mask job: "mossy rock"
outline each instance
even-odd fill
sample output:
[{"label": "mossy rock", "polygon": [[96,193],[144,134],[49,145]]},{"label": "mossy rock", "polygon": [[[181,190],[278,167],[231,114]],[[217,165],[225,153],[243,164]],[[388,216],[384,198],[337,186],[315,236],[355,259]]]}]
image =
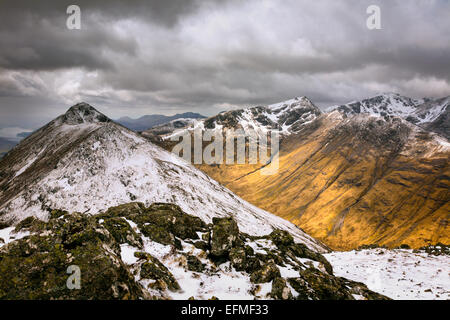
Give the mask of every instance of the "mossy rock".
[{"label": "mossy rock", "polygon": [[[120,252],[118,246],[107,230],[96,224],[95,220],[75,214],[74,216],[66,215],[62,218],[45,224],[41,234],[45,235],[34,234],[12,242],[0,249],[0,299],[137,299],[147,297],[140,286],[135,282],[133,277],[120,259]],[[70,290],[66,284],[71,274],[68,274],[68,267],[73,265],[79,267],[81,288]],[[21,226],[29,225],[29,220]]]},{"label": "mossy rock", "polygon": [[248,257],[247,255],[246,260],[245,271],[250,274],[251,274],[256,271],[261,269],[263,262],[259,259],[256,257]]},{"label": "mossy rock", "polygon": [[254,256],[255,252],[254,254],[254,250],[251,246],[247,245],[243,248],[245,249],[246,256]]},{"label": "mossy rock", "polygon": [[[354,300],[354,299],[350,292],[346,287],[339,279],[324,273],[323,273],[316,269],[312,268],[308,268],[308,269],[300,271],[300,275],[307,283],[309,288],[311,288],[313,293],[310,297],[315,300]],[[293,287],[296,291],[297,290],[294,285]]]},{"label": "mossy rock", "polygon": [[243,271],[247,269],[247,260],[246,251],[244,248],[240,247],[235,247],[237,248],[232,248],[229,254],[229,258],[232,266],[238,271]]},{"label": "mossy rock", "polygon": [[15,233],[22,231],[22,230],[31,228],[36,222],[37,220],[39,220],[32,216],[30,216],[21,221],[17,224],[14,230]]},{"label": "mossy rock", "polygon": [[200,218],[189,215],[183,212],[178,206],[171,204],[166,204],[156,203],[147,208],[143,213],[130,215],[129,218],[136,223],[141,229],[153,226],[154,230],[160,233],[164,230],[169,233],[181,239],[199,239],[197,232],[204,232],[206,229],[206,225]]},{"label": "mossy rock", "polygon": [[196,272],[203,272],[205,269],[205,265],[201,263],[201,262],[197,257],[190,255],[188,255],[187,260],[187,266],[188,270]]},{"label": "mossy rock", "polygon": [[276,229],[267,237],[280,249],[285,250],[294,243],[294,239],[292,235],[286,231],[278,229]]},{"label": "mossy rock", "polygon": [[173,234],[172,234],[167,230],[163,227],[155,225],[150,224],[148,225],[144,225],[140,227],[140,229],[143,235],[147,237],[156,242],[166,245],[171,245],[175,246],[175,238]]},{"label": "mossy rock", "polygon": [[144,204],[140,202],[134,202],[125,204],[109,208],[105,213],[104,216],[109,217],[127,217],[131,215],[138,215],[144,213],[146,209]]},{"label": "mossy rock", "polygon": [[110,218],[104,219],[104,222],[102,224],[111,234],[118,243],[122,244],[127,243],[132,246],[139,248],[143,248],[143,243],[141,238],[137,234],[131,227],[127,221],[122,218],[117,217]]},{"label": "mossy rock", "polygon": [[229,253],[233,247],[242,245],[242,241],[239,236],[239,230],[237,224],[234,219],[230,218],[213,218],[213,225],[211,237],[211,255],[217,257],[226,257]]},{"label": "mossy rock", "polygon": [[195,241],[193,244],[195,248],[205,251],[205,252],[209,250],[210,248],[208,244],[206,242],[202,241]]},{"label": "mossy rock", "polygon": [[319,253],[313,251],[306,246],[306,245],[298,243],[293,243],[295,244],[290,245],[289,249],[291,253],[295,255],[296,257],[309,259],[315,261],[322,263],[326,271],[331,275],[333,275],[333,269],[331,265],[325,257]]},{"label": "mossy rock", "polygon": [[294,299],[301,300],[312,300],[315,296],[313,290],[303,278],[297,277],[299,278],[288,278],[287,281],[294,290],[296,291],[297,295]]},{"label": "mossy rock", "polygon": [[270,261],[264,265],[258,270],[252,273],[250,277],[251,282],[257,284],[262,283],[266,283],[271,281],[278,277],[281,277],[280,271],[273,261]]},{"label": "mossy rock", "polygon": [[[166,285],[169,290],[175,291],[180,289],[180,287],[174,276],[172,274],[159,260],[149,254],[145,253],[138,254],[139,257],[145,257],[146,261],[141,264],[140,274],[141,278],[146,279],[156,280],[163,281]],[[164,287],[164,285],[161,286],[161,282],[159,287]]]},{"label": "mossy rock", "polygon": [[49,219],[56,219],[67,214],[68,214],[68,212],[64,210],[60,210],[56,209],[55,210],[51,210],[49,214]]},{"label": "mossy rock", "polygon": [[290,300],[293,298],[292,293],[290,289],[287,284],[285,279],[280,277],[276,277],[272,282],[271,297],[275,299],[282,300]]},{"label": "mossy rock", "polygon": [[11,225],[5,222],[1,221],[0,222],[0,230],[4,229],[10,226]]}]

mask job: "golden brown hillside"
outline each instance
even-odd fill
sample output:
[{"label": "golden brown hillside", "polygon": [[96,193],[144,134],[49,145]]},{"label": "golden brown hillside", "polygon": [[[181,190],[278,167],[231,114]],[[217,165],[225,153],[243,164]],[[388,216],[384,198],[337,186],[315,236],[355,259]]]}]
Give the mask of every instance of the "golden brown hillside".
[{"label": "golden brown hillside", "polygon": [[450,243],[448,224],[450,216],[450,176],[448,142],[398,119],[387,121],[364,115],[344,119],[337,111],[320,117],[297,134],[290,136],[282,141],[280,156],[280,168],[277,174],[263,177],[254,166],[242,165],[198,166],[205,172],[248,201],[295,223],[311,235],[321,240],[332,248],[338,250],[348,250],[364,244],[377,244],[391,247],[407,244],[415,248],[432,243]]}]

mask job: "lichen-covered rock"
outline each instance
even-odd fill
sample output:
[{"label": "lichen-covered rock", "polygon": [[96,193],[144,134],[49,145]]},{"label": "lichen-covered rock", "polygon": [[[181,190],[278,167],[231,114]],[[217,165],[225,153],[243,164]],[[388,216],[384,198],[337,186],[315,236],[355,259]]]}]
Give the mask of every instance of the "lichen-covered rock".
[{"label": "lichen-covered rock", "polygon": [[209,251],[209,247],[207,243],[203,241],[197,241],[192,244],[198,249],[202,250],[206,252],[208,249]]},{"label": "lichen-covered rock", "polygon": [[236,246],[240,245],[241,241],[239,237],[239,230],[237,224],[234,219],[230,218],[213,218],[213,225],[211,237],[211,255],[217,257],[223,257],[227,256],[232,248]]},{"label": "lichen-covered rock", "polygon": [[[0,249],[0,299],[132,299],[145,298],[146,294],[142,290],[121,260],[119,248],[114,239],[107,230],[97,223],[95,219],[79,214],[71,214],[55,220],[51,219],[48,223],[41,222],[44,227],[39,234],[33,234],[22,239],[14,241]],[[67,272],[70,266],[77,266],[80,271],[80,289],[70,289],[67,283],[71,274]],[[31,218],[21,226],[31,227]]]},{"label": "lichen-covered rock", "polygon": [[262,266],[262,268],[252,273],[250,277],[251,282],[256,284],[269,282],[273,280],[278,277],[281,277],[279,268],[276,265],[273,261],[271,261]]},{"label": "lichen-covered rock", "polygon": [[364,284],[352,281],[344,278],[334,277],[313,268],[308,268],[308,269],[300,271],[300,277],[287,279],[289,283],[298,294],[296,299],[307,300],[355,300],[354,294],[359,295],[369,300],[390,300],[387,297],[369,290]]},{"label": "lichen-covered rock", "polygon": [[66,215],[64,214],[68,214],[68,212],[64,210],[51,210],[49,214],[49,218],[52,219],[56,219],[60,217]]},{"label": "lichen-covered rock", "polygon": [[17,233],[18,232],[24,229],[30,228],[38,219],[32,216],[30,216],[19,222],[16,226],[14,231]]},{"label": "lichen-covered rock", "polygon": [[109,208],[105,213],[106,218],[107,217],[127,217],[131,215],[141,214],[144,213],[145,209],[146,209],[144,204],[140,202],[133,202],[131,203],[123,204],[121,205]]},{"label": "lichen-covered rock", "polygon": [[175,236],[163,227],[155,225],[150,224],[148,225],[142,225],[141,224],[140,229],[143,235],[146,236],[152,240],[165,245],[174,245],[175,247]]},{"label": "lichen-covered rock", "polygon": [[287,284],[285,279],[280,277],[278,277],[273,280],[272,284],[271,295],[272,298],[280,300],[288,300],[293,298],[292,294],[290,289]]},{"label": "lichen-covered rock", "polygon": [[205,268],[205,267],[197,257],[190,255],[187,258],[187,266],[188,270],[198,272],[203,272]]},{"label": "lichen-covered rock", "polygon": [[165,287],[172,291],[179,290],[180,287],[174,276],[172,274],[159,260],[147,253],[139,253],[135,253],[135,256],[146,261],[141,264],[140,277],[144,279],[149,279],[156,280],[158,284],[158,287],[161,291]]},{"label": "lichen-covered rock", "polygon": [[102,225],[109,231],[116,241],[120,244],[128,243],[130,245],[138,248],[142,248],[143,244],[142,240],[131,227],[127,221],[120,217],[113,217],[109,218],[103,219]]},{"label": "lichen-covered rock", "polygon": [[293,243],[289,248],[289,249],[296,257],[309,259],[315,261],[322,263],[326,271],[331,275],[333,274],[333,270],[331,264],[327,261],[325,257],[319,253],[315,252],[311,250],[303,244],[297,243]]},{"label": "lichen-covered rock", "polygon": [[298,292],[303,295],[301,299],[326,300],[352,300],[354,299],[349,290],[340,282],[338,278],[331,277],[313,268],[308,268],[300,271],[300,275],[301,279],[291,278],[288,280],[292,287]]},{"label": "lichen-covered rock", "polygon": [[345,287],[350,288],[350,293],[364,297],[367,300],[389,300],[389,298],[385,296],[375,292],[368,289],[366,285],[362,283],[353,281],[343,278],[338,278]]},{"label": "lichen-covered rock", "polygon": [[269,237],[273,242],[276,246],[280,248],[283,247],[287,249],[290,245],[294,244],[294,241],[293,236],[286,231],[278,229],[275,229],[269,236]]},{"label": "lichen-covered rock", "polygon": [[232,249],[231,250],[229,254],[229,258],[232,266],[238,271],[242,271],[247,269],[247,263],[246,250],[241,247],[237,247]]},{"label": "lichen-covered rock", "polygon": [[205,223],[197,217],[192,216],[185,213],[176,205],[172,204],[155,203],[141,212],[128,215],[128,217],[138,225],[144,235],[157,242],[164,244],[171,244],[179,247],[180,245],[176,238],[177,237],[181,239],[199,239],[197,232],[205,231]]}]

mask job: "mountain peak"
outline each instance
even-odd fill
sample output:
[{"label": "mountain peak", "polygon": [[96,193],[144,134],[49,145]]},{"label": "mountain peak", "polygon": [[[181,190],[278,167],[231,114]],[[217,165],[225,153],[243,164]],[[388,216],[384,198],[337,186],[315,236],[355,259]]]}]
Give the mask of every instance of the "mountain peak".
[{"label": "mountain peak", "polygon": [[284,101],[277,103],[273,103],[275,104],[268,105],[269,108],[274,110],[285,106],[298,105],[296,104],[305,105],[314,105],[310,99],[305,96],[299,96],[301,97],[296,97],[289,100]]},{"label": "mountain peak", "polygon": [[70,108],[68,110],[65,114],[61,116],[63,124],[64,123],[73,125],[85,123],[90,123],[109,122],[111,121],[108,117],[101,113],[93,107],[85,102],[80,102],[82,103],[78,103]]}]

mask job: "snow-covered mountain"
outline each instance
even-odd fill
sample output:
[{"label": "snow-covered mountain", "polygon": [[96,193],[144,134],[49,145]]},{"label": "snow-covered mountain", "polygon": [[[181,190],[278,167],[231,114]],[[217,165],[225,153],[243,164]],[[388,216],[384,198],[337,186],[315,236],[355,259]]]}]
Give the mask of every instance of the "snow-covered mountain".
[{"label": "snow-covered mountain", "polygon": [[437,99],[415,99],[407,97],[394,93],[386,93],[358,101],[351,102],[346,104],[333,106],[328,108],[327,113],[336,110],[348,116],[360,114],[368,114],[374,116],[382,117],[386,119],[394,117],[400,117],[427,130],[437,133],[449,139],[450,135],[450,122],[448,114],[449,110],[450,97],[446,97]]},{"label": "snow-covered mountain", "polygon": [[252,129],[258,132],[265,132],[272,129],[280,129],[282,134],[290,134],[298,131],[304,125],[312,121],[321,114],[320,109],[313,104],[307,97],[298,97],[279,103],[266,106],[260,106],[243,109],[224,112],[203,121],[205,129],[223,128],[241,128],[245,130]]},{"label": "snow-covered mountain", "polygon": [[213,217],[233,216],[242,231],[254,235],[269,234],[275,227],[291,232],[297,240],[316,250],[325,250],[324,246],[292,224],[252,205],[238,197],[215,181],[180,158],[150,143],[145,139],[132,131],[112,121],[89,105],[82,103],[74,106],[65,114],[57,118],[24,140],[3,158],[0,163],[0,218],[5,222],[14,223],[30,215],[43,219],[48,218],[48,210],[57,209],[95,214],[113,206],[132,201],[139,201],[149,205],[155,202],[176,203],[185,212],[201,218],[205,223],[210,223]]},{"label": "snow-covered mountain", "polygon": [[327,109],[328,113],[334,110],[337,110],[348,115],[353,115],[363,113],[384,117],[393,117],[393,116],[405,118],[412,114],[416,111],[417,106],[425,102],[424,100],[419,100],[405,97],[395,93],[386,93],[358,101],[354,101],[346,104],[333,106]]},{"label": "snow-covered mountain", "polygon": [[[203,129],[242,129],[248,134],[249,130],[258,134],[263,134],[275,129],[280,131],[282,135],[287,136],[291,134],[299,132],[302,128],[322,114],[319,108],[312,103],[308,98],[303,96],[294,98],[283,102],[265,106],[258,106],[241,109],[222,112],[215,116],[197,121],[181,129],[177,128],[173,128],[172,132],[168,132],[162,135],[162,139],[166,139],[185,130],[190,130],[197,127]],[[151,133],[152,129],[145,132]]]}]

